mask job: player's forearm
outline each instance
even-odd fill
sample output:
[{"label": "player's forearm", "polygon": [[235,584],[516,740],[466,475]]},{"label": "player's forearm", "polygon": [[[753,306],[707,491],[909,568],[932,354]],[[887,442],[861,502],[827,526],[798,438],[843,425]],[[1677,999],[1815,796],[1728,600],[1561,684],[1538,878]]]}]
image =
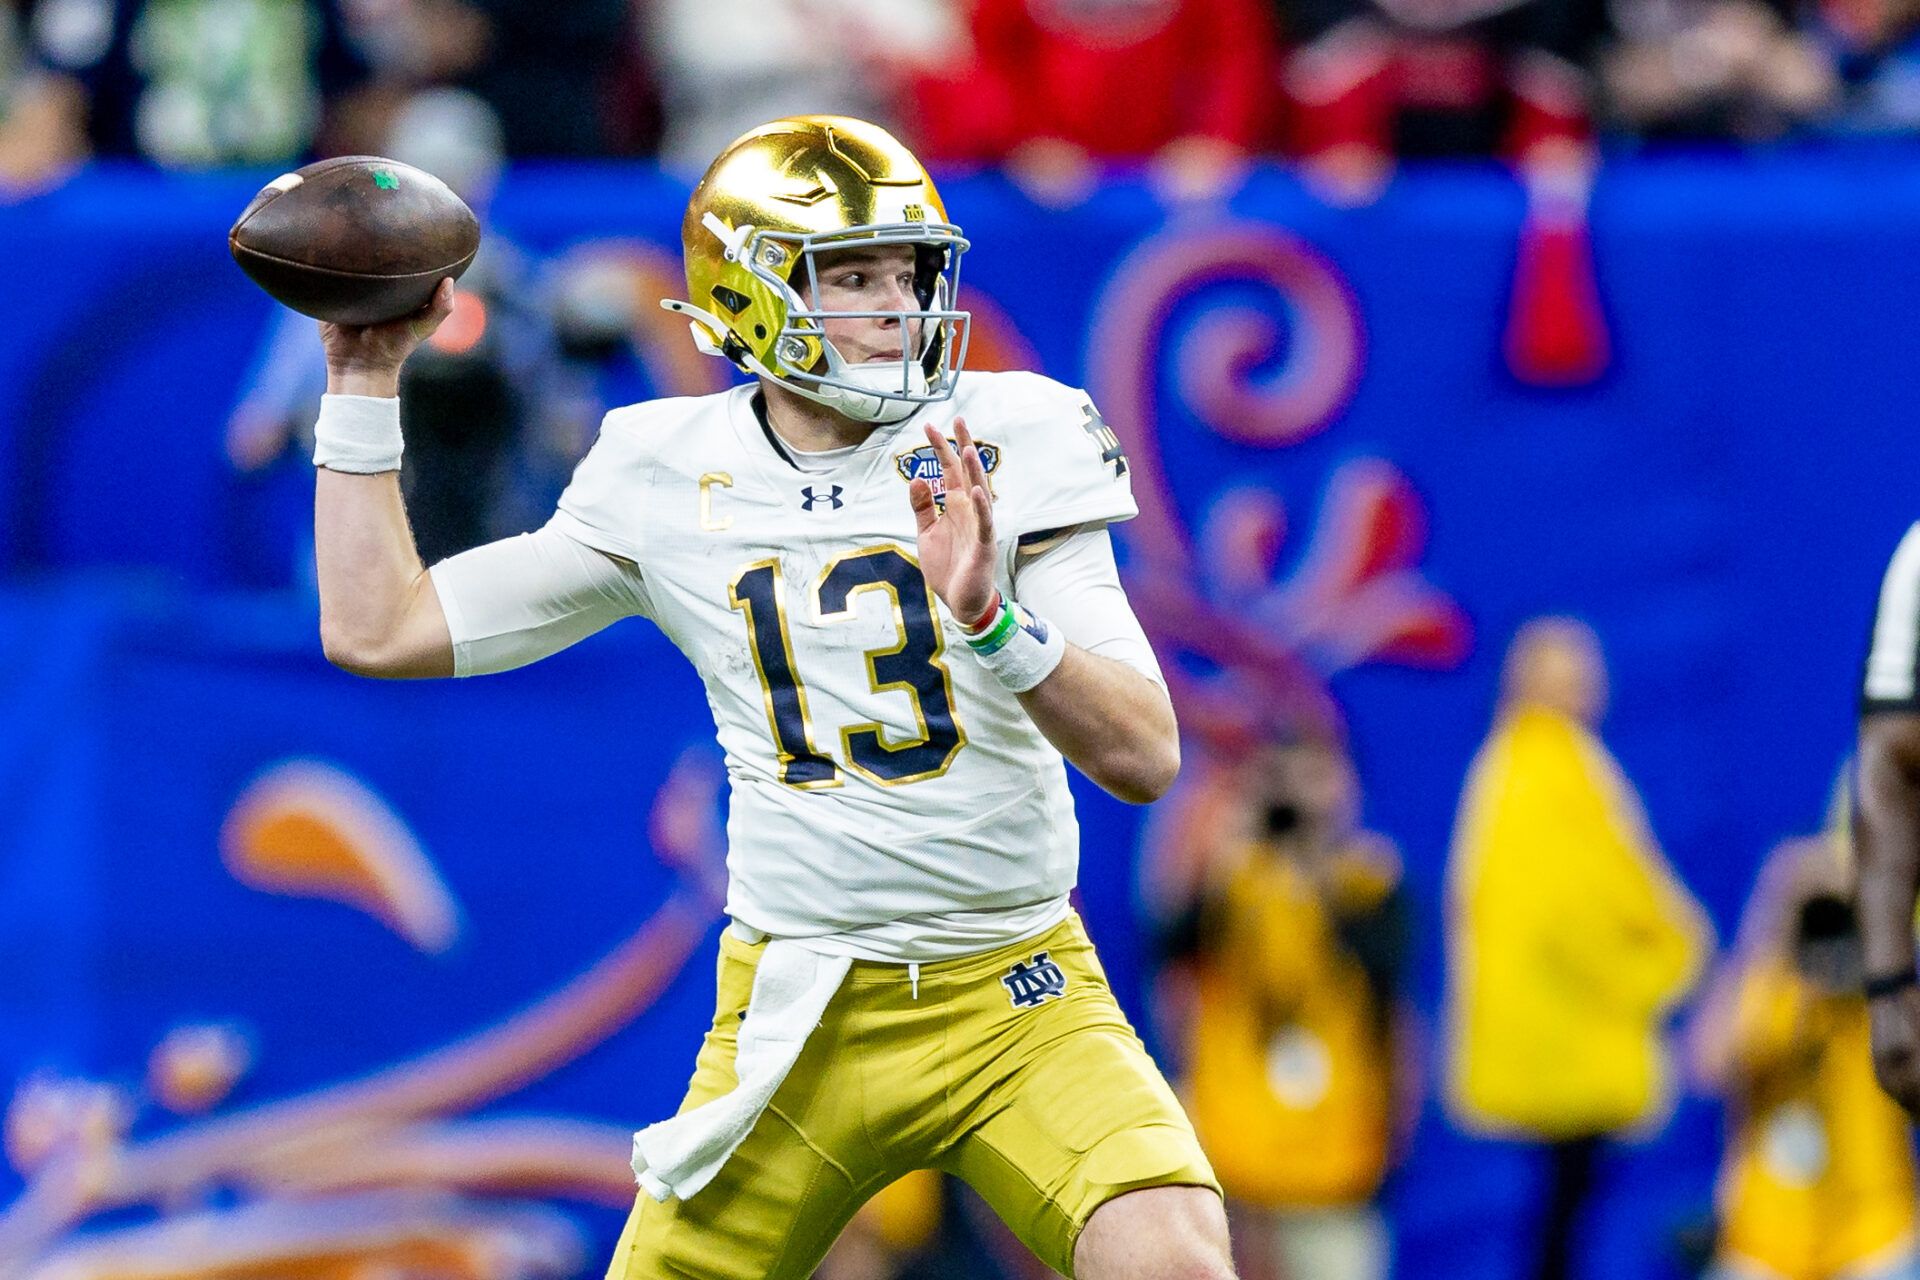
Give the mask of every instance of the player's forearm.
[{"label": "player's forearm", "polygon": [[1172,705],[1164,689],[1127,665],[1069,645],[1057,668],[1034,688],[1017,696],[1033,722],[1061,754],[1107,792],[1128,803],[1149,803],[1170,789],[1181,765],[1178,732]]},{"label": "player's forearm", "polygon": [[406,518],[396,471],[357,476],[319,468],[316,481],[315,551],[321,610],[320,628],[323,648],[331,663],[358,674],[395,678],[452,676],[454,668],[450,633],[433,587],[416,552]]},{"label": "player's forearm", "polygon": [[1914,751],[1915,728],[1903,718],[1871,718],[1863,723],[1860,736],[1854,834],[1859,870],[1858,912],[1868,974],[1879,976],[1910,971],[1915,963],[1914,923],[1916,888],[1920,886],[1920,758]]}]

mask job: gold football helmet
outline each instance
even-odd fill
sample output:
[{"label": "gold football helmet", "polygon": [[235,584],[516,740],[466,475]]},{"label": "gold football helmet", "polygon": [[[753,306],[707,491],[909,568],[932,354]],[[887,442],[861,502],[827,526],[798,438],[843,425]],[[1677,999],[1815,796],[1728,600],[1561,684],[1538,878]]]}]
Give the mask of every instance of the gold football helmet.
[{"label": "gold football helmet", "polygon": [[[954,308],[960,258],[968,246],[918,160],[883,128],[846,117],[806,116],[777,120],[742,135],[716,159],[692,194],[682,228],[689,301],[663,300],[665,309],[687,316],[700,351],[723,356],[742,369],[774,380],[855,420],[882,423],[900,421],[921,405],[948,399],[964,361],[969,314]],[[821,311],[816,255],[859,245],[912,245],[917,311]],[[823,334],[825,319],[895,317],[902,332],[901,359],[848,365]]]}]

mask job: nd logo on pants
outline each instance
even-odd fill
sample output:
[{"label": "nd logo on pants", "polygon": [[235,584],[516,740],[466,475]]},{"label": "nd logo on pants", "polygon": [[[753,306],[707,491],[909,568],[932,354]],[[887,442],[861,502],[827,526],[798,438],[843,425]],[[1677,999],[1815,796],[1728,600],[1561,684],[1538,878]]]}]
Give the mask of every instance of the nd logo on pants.
[{"label": "nd logo on pants", "polygon": [[[966,1180],[1045,1263],[1070,1277],[1074,1243],[1093,1210],[1116,1195],[1154,1185],[1218,1185],[1183,1110],[1118,1007],[1079,919],[1071,917],[1041,936],[991,953],[921,966],[916,1000],[904,966],[857,962],[761,1120],[710,1185],[686,1202],[639,1196],[608,1271],[608,1279],[806,1280],[861,1203],[916,1168],[940,1169]],[[737,1036],[761,949],[727,934],[722,936],[715,1018],[701,1049],[682,1112],[731,1090]]]}]

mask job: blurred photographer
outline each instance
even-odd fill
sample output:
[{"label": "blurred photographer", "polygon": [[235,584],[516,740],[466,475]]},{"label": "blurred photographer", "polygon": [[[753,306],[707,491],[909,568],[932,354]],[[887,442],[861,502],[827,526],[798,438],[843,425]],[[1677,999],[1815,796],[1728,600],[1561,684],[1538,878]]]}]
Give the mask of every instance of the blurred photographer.
[{"label": "blurred photographer", "polygon": [[1915,1247],[1915,1170],[1909,1129],[1900,1108],[1880,1091],[1873,1078],[1866,1002],[1862,995],[1863,953],[1853,902],[1854,877],[1838,841],[1805,838],[1784,844],[1771,856],[1750,902],[1736,949],[1701,1016],[1696,1053],[1700,1073],[1728,1100],[1730,1132],[1718,1192],[1720,1228],[1712,1280],[1910,1280],[1920,1276]]},{"label": "blurred photographer", "polygon": [[1304,740],[1276,745],[1253,755],[1244,767],[1244,830],[1210,874],[1190,919],[1190,951],[1197,971],[1185,1049],[1189,1110],[1239,1219],[1236,1234],[1247,1276],[1312,1277],[1316,1280],[1375,1280],[1388,1274],[1390,1238],[1375,1199],[1396,1154],[1401,1085],[1414,1079],[1399,992],[1407,948],[1408,919],[1397,856],[1388,841],[1357,828],[1358,790],[1352,763],[1333,743]]}]

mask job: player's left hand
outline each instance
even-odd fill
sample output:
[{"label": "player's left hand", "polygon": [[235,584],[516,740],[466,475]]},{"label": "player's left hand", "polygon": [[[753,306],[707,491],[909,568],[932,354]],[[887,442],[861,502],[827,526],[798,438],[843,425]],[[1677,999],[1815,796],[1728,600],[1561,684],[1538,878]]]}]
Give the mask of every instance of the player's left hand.
[{"label": "player's left hand", "polygon": [[953,442],[937,427],[930,424],[924,429],[941,468],[944,485],[944,514],[927,479],[914,479],[908,490],[916,520],[919,561],[927,582],[953,616],[970,626],[986,609],[993,596],[996,547],[992,517],[992,501],[986,471],[964,420],[955,418]]}]

